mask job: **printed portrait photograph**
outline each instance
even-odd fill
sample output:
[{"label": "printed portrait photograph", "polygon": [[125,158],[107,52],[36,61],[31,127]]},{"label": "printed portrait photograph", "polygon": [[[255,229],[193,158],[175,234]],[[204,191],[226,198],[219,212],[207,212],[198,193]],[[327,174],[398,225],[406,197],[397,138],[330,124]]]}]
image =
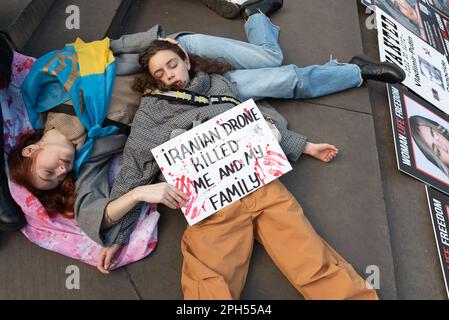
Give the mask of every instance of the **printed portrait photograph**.
[{"label": "printed portrait photograph", "polygon": [[375,4],[398,22],[411,31],[427,42],[427,39],[419,8],[418,0],[375,0]]},{"label": "printed portrait photograph", "polygon": [[404,97],[409,126],[409,133],[412,138],[412,153],[414,158],[416,169],[437,180],[449,186],[449,122],[445,120],[424,106],[405,95]]},{"label": "printed portrait photograph", "polygon": [[442,73],[440,70],[433,65],[427,60],[421,56],[417,56],[419,57],[419,62],[420,72],[424,77],[440,87],[444,90],[444,85]]}]

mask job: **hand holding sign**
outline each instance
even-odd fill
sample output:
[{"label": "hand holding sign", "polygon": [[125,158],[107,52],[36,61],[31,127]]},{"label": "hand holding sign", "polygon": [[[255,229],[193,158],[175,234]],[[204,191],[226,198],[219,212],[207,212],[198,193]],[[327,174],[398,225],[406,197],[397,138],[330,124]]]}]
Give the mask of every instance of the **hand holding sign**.
[{"label": "hand holding sign", "polygon": [[153,149],[152,152],[168,183],[175,186],[189,197],[187,204],[182,209],[189,224],[192,225],[274,180],[291,170],[291,166],[262,114],[255,104],[253,100],[249,100],[224,113]]},{"label": "hand holding sign", "polygon": [[134,192],[136,199],[140,202],[153,203],[162,203],[168,207],[172,209],[178,209],[184,206],[189,199],[188,195],[181,191],[177,188],[167,183],[158,183],[149,185],[137,187]]}]

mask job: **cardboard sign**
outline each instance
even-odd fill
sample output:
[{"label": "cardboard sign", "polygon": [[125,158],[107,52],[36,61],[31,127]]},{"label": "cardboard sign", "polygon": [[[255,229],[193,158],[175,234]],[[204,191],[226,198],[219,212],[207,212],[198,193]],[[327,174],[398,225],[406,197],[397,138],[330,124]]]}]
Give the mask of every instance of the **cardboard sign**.
[{"label": "cardboard sign", "polygon": [[394,137],[398,168],[402,171],[430,185],[449,195],[449,116],[436,108],[408,90],[404,86],[395,84],[396,85],[387,85],[388,91],[393,133]]},{"label": "cardboard sign", "polygon": [[448,18],[444,11],[441,11],[442,6],[441,2],[446,0],[415,0],[403,0],[399,1],[387,0],[362,0],[362,3],[372,10],[377,12],[377,7],[394,19],[396,23],[400,24],[409,31],[443,54],[448,54],[449,50]]},{"label": "cardboard sign", "polygon": [[444,112],[449,114],[449,107],[447,103],[449,100],[449,65],[446,57],[414,34],[405,28],[390,16],[384,12],[379,8],[376,9],[377,18],[380,56],[382,61],[387,61],[397,65],[405,71],[406,77],[403,84],[429,102]]},{"label": "cardboard sign", "polygon": [[446,195],[441,193],[436,190],[426,186],[426,190],[432,223],[441,266],[445,283],[446,291],[449,297],[448,283],[449,275],[449,234],[448,230],[449,224],[449,197]]},{"label": "cardboard sign", "polygon": [[153,149],[152,152],[167,182],[188,194],[190,198],[187,204],[182,210],[189,224],[193,225],[223,208],[253,192],[291,170],[292,168],[266,121],[252,99],[241,104]]}]

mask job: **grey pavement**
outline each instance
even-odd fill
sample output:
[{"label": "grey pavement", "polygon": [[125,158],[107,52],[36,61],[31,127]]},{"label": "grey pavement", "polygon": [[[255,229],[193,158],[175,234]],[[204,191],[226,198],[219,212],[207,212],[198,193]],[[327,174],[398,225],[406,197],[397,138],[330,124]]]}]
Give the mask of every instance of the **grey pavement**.
[{"label": "grey pavement", "polygon": [[2,0],[0,6],[0,30],[7,32],[13,40],[15,44],[18,48],[22,48],[30,37],[34,32],[54,2],[56,0],[43,0],[39,1],[27,0]]},{"label": "grey pavement", "polygon": [[[366,268],[374,265],[380,269],[380,283],[379,296],[383,299],[442,299],[446,298],[425,197],[424,185],[397,171],[385,89],[385,85],[372,84],[368,86],[308,101],[274,100],[268,101],[287,117],[291,128],[308,136],[311,141],[333,143],[341,149],[334,163],[324,164],[303,155],[293,166],[293,170],[281,179],[302,205],[311,222],[321,236],[349,261],[363,277],[367,278]],[[42,249],[31,243],[19,232],[0,235],[0,299],[182,299],[180,281],[182,258],[179,242],[187,223],[180,213],[160,206],[161,218],[159,226],[159,243],[155,251],[143,260],[113,272],[105,277],[94,268],[52,252]],[[143,31],[158,23],[163,25],[167,33],[185,30],[245,40],[242,19],[226,20],[216,15],[197,0],[105,1],[76,1],[56,0],[24,47],[24,53],[38,57],[50,50],[58,48],[80,36],[85,40],[99,39],[107,34],[114,37],[127,33]],[[354,0],[337,1],[315,0],[285,0],[284,8],[274,14],[271,21],[281,27],[281,45],[284,51],[286,65],[292,63],[304,66],[325,63],[332,57],[342,62],[348,61],[354,54],[365,52],[374,57],[378,54],[375,31],[366,30],[364,8]],[[242,299],[303,299],[286,279],[260,245],[255,245],[248,276]],[[81,30],[65,30],[65,7],[69,4],[79,5],[81,12]],[[66,290],[65,283],[67,276],[65,270],[68,265],[76,265],[80,267],[81,290]]]}]

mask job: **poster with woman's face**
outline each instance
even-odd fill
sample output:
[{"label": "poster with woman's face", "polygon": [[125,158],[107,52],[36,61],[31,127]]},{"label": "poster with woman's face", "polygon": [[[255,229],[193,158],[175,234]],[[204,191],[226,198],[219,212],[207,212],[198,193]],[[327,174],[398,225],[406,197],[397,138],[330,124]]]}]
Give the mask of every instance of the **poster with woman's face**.
[{"label": "poster with woman's face", "polygon": [[[443,54],[449,55],[449,41],[447,25],[444,19],[449,19],[447,15],[449,8],[449,0],[361,0],[363,4],[373,11],[381,10],[408,31],[423,40],[438,51]],[[446,13],[443,13],[442,8],[446,10]]]},{"label": "poster with woman's face", "polygon": [[418,0],[374,0],[375,4],[401,24],[409,30],[417,35],[426,41],[428,40],[421,17]]},{"label": "poster with woman's face", "polygon": [[423,40],[408,30],[387,13],[380,8],[376,8],[376,19],[378,31],[378,40],[379,44],[380,60],[390,62],[396,64],[404,70],[406,77],[402,83],[417,94],[444,112],[449,114],[449,71],[449,65],[447,57]]},{"label": "poster with woman's face", "polygon": [[[441,166],[446,166],[449,170],[449,141],[447,136],[443,130],[449,131],[449,122],[445,120],[421,104],[407,96],[404,96],[405,105],[410,125],[414,124],[409,120],[416,115],[420,117],[421,121],[416,127],[416,132],[420,132],[418,136],[412,134],[413,148],[413,154],[415,158],[416,169],[436,178],[449,185],[449,178],[443,170],[428,159],[424,154],[427,150],[432,153],[427,156],[432,156],[439,160]],[[423,146],[428,148],[423,150]]]},{"label": "poster with woman's face", "polygon": [[387,85],[388,90],[396,155],[398,163],[398,169],[427,184],[449,195],[449,116],[408,90],[404,85]]}]

